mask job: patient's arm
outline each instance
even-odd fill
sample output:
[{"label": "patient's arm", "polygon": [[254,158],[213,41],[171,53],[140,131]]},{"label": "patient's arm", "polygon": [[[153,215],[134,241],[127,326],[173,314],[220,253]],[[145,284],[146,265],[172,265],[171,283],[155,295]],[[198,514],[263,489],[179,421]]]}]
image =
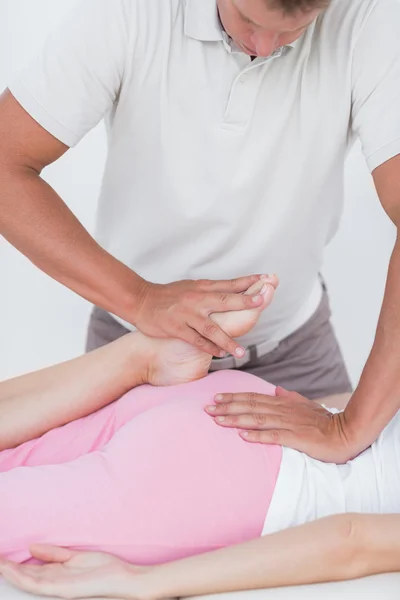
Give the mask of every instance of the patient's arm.
[{"label": "patient's arm", "polygon": [[53,564],[41,566],[17,565],[0,559],[0,572],[9,582],[31,593],[55,596],[69,599],[90,597],[121,598],[128,600],[153,600],[255,589],[353,579],[378,573],[400,571],[400,515],[371,515],[344,514],[329,517],[260,538],[247,543],[154,567],[136,567],[109,555],[48,547],[31,548],[32,555],[39,559]]},{"label": "patient's arm", "polygon": [[11,448],[31,439],[38,437],[51,429],[91,413],[110,403],[132,388],[146,382],[148,367],[148,355],[142,334],[129,334],[116,341],[88,354],[54,366],[0,383],[0,450]]},{"label": "patient's arm", "polygon": [[180,596],[189,596],[252,589],[294,585],[352,579],[383,572],[400,571],[400,515],[372,515],[344,514],[326,518],[260,538],[250,542],[157,567],[149,574],[151,600]]},{"label": "patient's arm", "polygon": [[298,527],[289,529],[240,545],[157,567],[151,575],[155,589],[152,599],[175,596],[198,595],[231,591],[351,579],[382,572],[400,571],[400,515],[364,515],[346,514],[326,518]]},{"label": "patient's arm", "polygon": [[[143,383],[164,386],[192,381],[206,376],[211,360],[210,355],[180,340],[150,338],[136,331],[106,346],[74,360],[0,383],[0,451],[12,447],[39,436],[51,429],[91,413],[114,401],[128,390]],[[275,275],[259,281],[244,292],[249,295],[261,293],[264,302],[257,308],[209,315],[228,335],[241,336],[248,332],[256,323],[260,314],[272,300],[278,282]]]}]

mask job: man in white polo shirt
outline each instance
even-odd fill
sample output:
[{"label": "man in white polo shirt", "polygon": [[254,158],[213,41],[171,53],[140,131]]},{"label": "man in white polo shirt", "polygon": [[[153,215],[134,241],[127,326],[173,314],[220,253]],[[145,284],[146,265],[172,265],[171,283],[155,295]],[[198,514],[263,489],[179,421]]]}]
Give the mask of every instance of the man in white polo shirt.
[{"label": "man in white polo shirt", "polygon": [[[400,201],[400,7],[395,0],[83,0],[48,41],[40,55],[12,83],[0,101],[0,222],[3,235],[42,269],[95,304],[88,335],[88,348],[97,347],[135,327],[150,335],[180,337],[218,356],[221,349],[234,355],[214,359],[212,368],[242,368],[297,391],[309,399],[352,390],[330,322],[327,294],[319,275],[324,247],[336,232],[342,209],[344,159],[350,144],[359,137],[385,211],[397,226]],[[396,245],[391,261],[386,294],[375,343],[359,385],[343,417],[315,413],[314,403],[284,394],[280,400],[281,413],[263,417],[259,441],[281,441],[326,460],[345,460],[370,445],[399,407],[400,375],[392,350],[400,347],[400,277],[400,245]],[[101,192],[95,243],[51,188],[39,177],[41,170],[81,140],[104,116],[107,122],[109,153]],[[274,302],[252,332],[237,345],[214,326],[207,316],[214,311],[245,308],[252,301],[239,294],[253,279],[247,276],[232,283],[223,281],[251,273],[278,273],[281,282]],[[233,397],[232,409],[241,412],[241,398]],[[291,429],[291,439],[281,432]]]}]

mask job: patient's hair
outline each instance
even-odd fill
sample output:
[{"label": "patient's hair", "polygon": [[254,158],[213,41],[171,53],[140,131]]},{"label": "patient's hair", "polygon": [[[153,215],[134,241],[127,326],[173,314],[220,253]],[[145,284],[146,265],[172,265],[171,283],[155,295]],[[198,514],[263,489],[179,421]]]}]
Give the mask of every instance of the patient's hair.
[{"label": "patient's hair", "polygon": [[312,11],[316,9],[323,9],[328,7],[330,3],[330,0],[265,0],[269,7],[274,10],[282,10],[284,14],[288,15],[292,15],[298,12],[308,12]]}]

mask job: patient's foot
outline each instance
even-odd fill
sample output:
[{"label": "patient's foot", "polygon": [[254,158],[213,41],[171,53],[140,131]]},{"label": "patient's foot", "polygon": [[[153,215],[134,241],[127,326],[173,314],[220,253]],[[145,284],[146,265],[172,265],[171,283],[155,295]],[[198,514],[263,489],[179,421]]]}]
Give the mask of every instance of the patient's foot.
[{"label": "patient's foot", "polygon": [[[146,338],[146,345],[149,345],[149,349],[153,359],[150,366],[148,379],[150,384],[159,386],[179,384],[195,380],[203,377],[207,374],[212,357],[183,341],[176,339],[166,339]],[[256,294],[262,292],[264,300],[261,306],[253,309],[212,314],[211,318],[228,334],[234,338],[239,337],[249,332],[257,322],[260,314],[272,301],[279,280],[273,275],[267,282],[261,280],[250,287],[244,294]]]}]

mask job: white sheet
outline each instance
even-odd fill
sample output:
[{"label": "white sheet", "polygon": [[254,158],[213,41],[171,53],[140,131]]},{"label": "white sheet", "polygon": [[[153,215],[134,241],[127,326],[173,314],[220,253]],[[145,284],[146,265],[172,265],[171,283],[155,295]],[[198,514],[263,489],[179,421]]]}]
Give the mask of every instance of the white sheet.
[{"label": "white sheet", "polygon": [[[377,600],[400,600],[400,573],[394,573],[375,576],[354,581],[342,582],[285,588],[242,592],[208,596],[204,596],[194,600],[322,600]],[[37,597],[19,591],[0,581],[0,600],[33,600]],[[47,600],[53,600],[47,596]]]}]

